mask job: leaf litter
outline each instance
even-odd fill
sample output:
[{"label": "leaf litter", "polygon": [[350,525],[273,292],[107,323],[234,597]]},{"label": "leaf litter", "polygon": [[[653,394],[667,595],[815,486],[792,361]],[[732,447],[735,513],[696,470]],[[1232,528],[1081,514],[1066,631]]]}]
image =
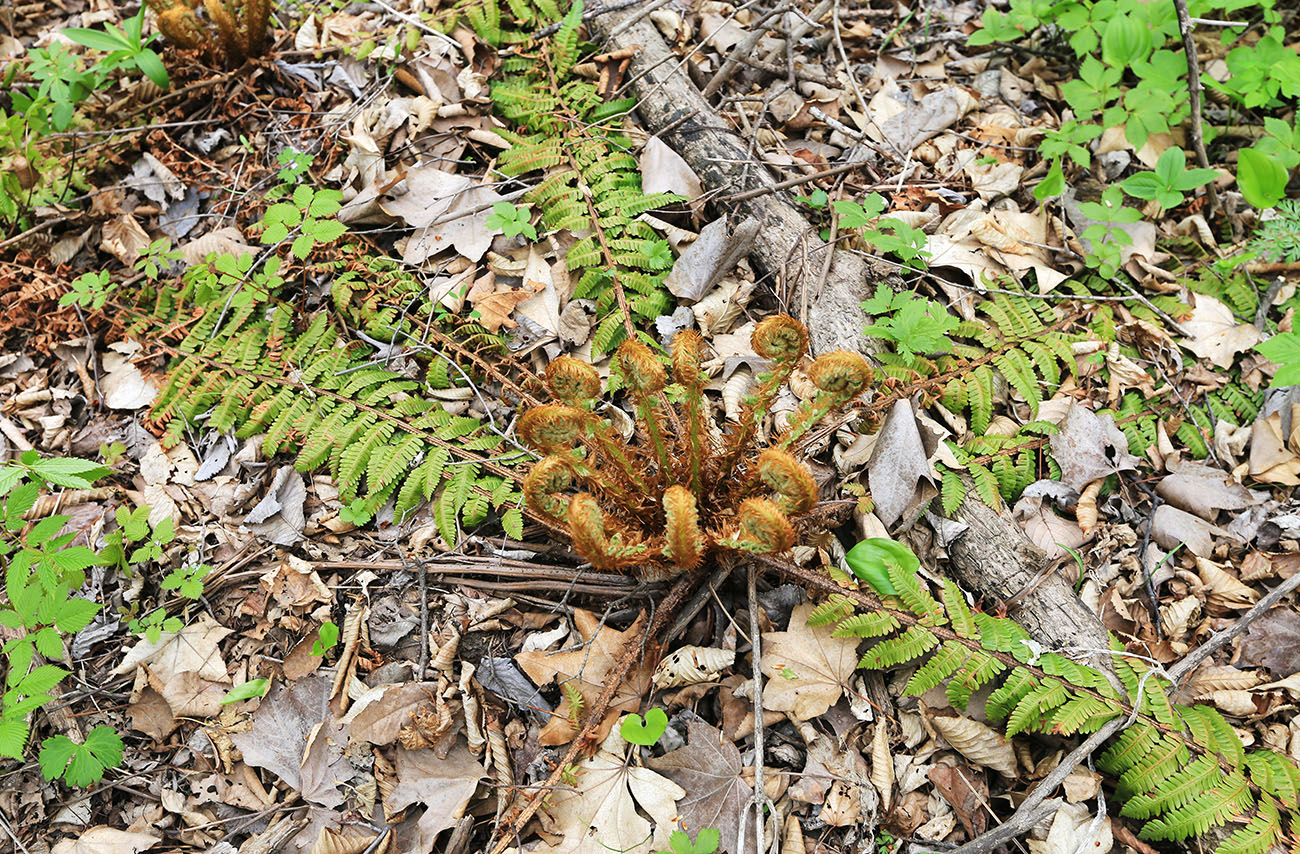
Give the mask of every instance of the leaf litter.
[{"label": "leaf litter", "polygon": [[[184,629],[134,641],[119,624],[78,667],[86,684],[104,684],[126,714],[75,699],[93,719],[116,722],[167,762],[133,759],[130,772],[158,780],[148,800],[98,792],[76,809],[31,779],[4,794],[4,812],[29,829],[55,819],[55,853],[144,851],[161,843],[211,851],[227,842],[315,851],[363,850],[392,828],[390,850],[435,851],[464,824],[499,818],[575,734],[575,707],[594,703],[616,659],[645,641],[639,607],[603,620],[600,595],[558,608],[538,592],[495,587],[460,569],[545,554],[541,544],[472,539],[469,553],[437,555],[449,571],[426,600],[407,555],[338,521],[348,505],[332,482],[265,457],[255,440],[232,440],[216,475],[193,434],[140,452],[140,425],[160,383],[163,353],[149,341],[127,344],[119,322],[55,310],[60,283],[98,265],[132,270],[155,237],[172,230],[186,264],[200,265],[211,252],[257,253],[256,236],[220,211],[211,178],[251,181],[238,164],[262,146],[261,181],[276,172],[270,151],[298,150],[284,127],[245,124],[229,113],[197,119],[213,134],[159,128],[122,162],[122,184],[89,214],[49,208],[78,231],[14,256],[25,274],[0,273],[4,330],[25,336],[0,370],[7,441],[87,457],[121,442],[125,494],[86,500],[86,530],[111,529],[114,503],[146,504],[181,524],[181,541],[224,569]],[[1012,511],[1028,538],[1063,561],[1083,600],[1133,650],[1170,663],[1246,610],[1283,572],[1300,534],[1289,486],[1300,484],[1300,451],[1290,390],[1271,391],[1256,412],[1209,397],[1229,386],[1255,396],[1279,367],[1253,351],[1268,332],[1225,291],[1181,285],[1178,238],[1202,240],[1203,196],[1181,222],[1157,216],[1126,224],[1120,264],[1146,296],[1179,295],[1175,326],[1131,303],[1074,303],[1117,331],[1109,342],[1077,340],[1072,373],[1040,404],[1000,380],[990,399],[1006,436],[1039,419],[1056,469],[1040,463]],[[1049,109],[1069,75],[1031,55],[989,56],[962,45],[982,11],[978,5],[926,10],[954,52],[906,39],[916,25],[893,9],[844,6],[816,23],[841,27],[829,44],[788,36],[800,19],[714,2],[649,15],[709,75],[752,36],[760,63],[737,70],[728,88],[766,92],[762,112],[734,112],[763,162],[799,175],[863,155],[870,183],[815,182],[805,188],[861,199],[867,186],[893,186],[891,216],[918,229],[931,278],[910,282],[970,322],[980,300],[1008,286],[1062,298],[1090,249],[1089,193],[1067,192],[1058,208],[1035,204],[1030,144],[1056,124]],[[484,88],[501,57],[465,26],[444,37],[412,28],[407,51],[379,44],[369,61],[343,54],[404,19],[383,6],[297,20],[296,51],[324,51],[321,63],[279,61],[283,77],[259,65],[256,79],[305,116],[328,117],[342,132],[322,139],[331,168],[310,178],[341,189],[344,222],[384,234],[386,252],[422,278],[444,310],[509,334],[512,348],[540,366],[563,350],[588,354],[598,309],[575,293],[566,261],[571,232],[526,245],[487,227],[491,206],[522,191],[474,164],[511,146]],[[869,688],[855,669],[862,644],[807,625],[809,603],[763,613],[763,722],[780,735],[764,757],[772,797],[811,851],[813,828],[834,828],[836,845],[864,844],[874,830],[958,843],[988,828],[991,798],[1017,794],[1039,773],[1028,750],[972,717],[953,717],[940,697],[909,706],[894,678]],[[746,637],[726,618],[746,604],[732,589],[687,631],[695,666],[651,682],[655,661],[642,661],[616,695],[593,747],[533,826],[542,851],[659,851],[678,828],[721,830],[721,850],[732,852],[753,793],[753,661]],[[772,308],[763,275],[742,256],[763,229],[697,205],[644,220],[668,245],[674,328],[698,327],[715,349],[713,404],[736,412],[763,364],[748,347],[748,322]],[[855,423],[822,438],[829,479],[869,489],[874,508],[853,510],[857,530],[913,537],[943,473],[978,473],[1001,449],[958,458],[935,434],[960,444],[978,433],[963,412],[900,396],[864,431]],[[1284,604],[1256,620],[1233,651],[1195,673],[1188,694],[1210,699],[1264,743],[1295,753],[1285,701],[1297,675],[1294,605]],[[1128,831],[1089,801],[1064,804],[1026,843],[1035,854],[1107,850]],[[637,160],[644,187],[699,199],[715,192],[658,136],[644,136]],[[1175,139],[1157,133],[1142,147],[1108,131],[1092,146],[1101,176],[1156,164]],[[663,701],[674,715],[664,743],[643,751],[621,741],[617,719]],[[20,44],[50,40],[57,29],[122,19],[117,9],[95,7],[59,21],[20,21]],[[112,586],[125,610],[164,603],[153,579]],[[47,354],[93,330],[100,357],[54,363]],[[1120,409],[1131,390],[1171,404],[1152,422]],[[735,744],[719,730],[727,705],[749,707],[751,728]],[[338,658],[309,655],[324,622],[345,627]],[[227,690],[262,675],[273,680],[267,696],[224,705]],[[1288,332],[1295,277],[1286,269],[1273,301]],[[562,649],[521,651],[522,639],[553,624]],[[799,558],[835,566],[844,544],[821,541]],[[196,225],[175,232],[173,210],[194,195]],[[396,618],[385,626],[372,599],[391,586]],[[915,542],[928,567],[944,558],[922,534]],[[303,272],[302,289],[328,289],[321,271]],[[792,80],[761,68],[790,59]],[[271,808],[297,816],[289,823],[264,819]],[[399,67],[395,84],[377,63]],[[786,403],[804,395],[792,381]]]}]

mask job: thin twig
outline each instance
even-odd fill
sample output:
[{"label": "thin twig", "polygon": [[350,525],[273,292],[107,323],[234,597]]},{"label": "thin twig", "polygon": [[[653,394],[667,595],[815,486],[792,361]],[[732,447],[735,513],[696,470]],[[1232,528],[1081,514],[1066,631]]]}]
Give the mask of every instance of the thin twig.
[{"label": "thin twig", "polygon": [[1214,652],[1244,632],[1256,620],[1285,596],[1300,587],[1300,572],[1284,581],[1263,597],[1232,626],[1217,633],[1167,670],[1170,678],[1175,684],[1193,670]]},{"label": "thin twig", "polygon": [[[1187,0],[1174,0],[1181,35],[1186,55],[1189,81],[1189,100],[1191,127],[1191,139],[1200,166],[1207,169],[1211,168],[1204,142],[1202,124],[1202,88],[1198,58],[1192,32],[1193,26],[1189,14]],[[1217,212],[1221,204],[1213,182],[1206,185],[1208,200],[1211,214]]]},{"label": "thin twig", "polygon": [[1108,739],[1128,724],[1128,717],[1120,716],[1108,722],[1072,751],[1031,791],[1009,819],[998,826],[955,849],[948,854],[985,854],[1028,831],[1049,814],[1058,809],[1062,802],[1058,799],[1047,800],[1047,796],[1065,781],[1067,777]]},{"label": "thin twig", "polygon": [[[763,705],[760,639],[761,634],[758,613],[759,604],[757,596],[757,562],[750,560],[747,567],[753,678],[752,700],[754,708],[754,757],[753,761],[755,826],[755,851],[760,852],[764,850],[764,819],[768,801],[763,784],[764,746]],[[743,851],[743,822],[736,850]]]},{"label": "thin twig", "polygon": [[783,5],[774,8],[753,23],[747,36],[734,46],[724,63],[707,83],[700,94],[707,100],[732,78],[744,60],[750,56],[762,38],[766,35],[768,28],[765,23],[773,17],[781,15],[790,9],[789,5]]},{"label": "thin twig", "polygon": [[374,0],[374,3],[392,15],[426,33],[440,39],[445,43],[463,52],[461,45],[455,39],[428,25],[418,18],[399,11],[381,0]]}]

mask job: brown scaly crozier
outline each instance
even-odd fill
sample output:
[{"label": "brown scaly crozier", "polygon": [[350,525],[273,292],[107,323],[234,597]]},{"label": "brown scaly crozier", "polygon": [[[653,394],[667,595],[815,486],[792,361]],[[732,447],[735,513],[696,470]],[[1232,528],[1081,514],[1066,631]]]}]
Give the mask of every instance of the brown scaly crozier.
[{"label": "brown scaly crozier", "polygon": [[247,60],[261,55],[265,50],[272,0],[202,0],[206,19],[200,17],[192,0],[146,0],[158,16],[158,27],[170,42],[183,49],[200,49],[214,56],[221,56],[228,67],[236,68]]},{"label": "brown scaly crozier", "polygon": [[[669,372],[643,343],[628,340],[614,357],[636,411],[638,441],[628,442],[597,412],[602,383],[594,367],[565,356],[550,364],[544,381],[555,402],[528,409],[519,421],[520,439],[544,454],[524,480],[523,489],[529,512],[569,537],[576,551],[598,569],[632,572],[648,580],[677,578],[652,617],[646,632],[653,647],[708,566],[747,555],[770,556],[788,550],[796,540],[795,524],[817,506],[816,486],[808,468],[790,452],[823,417],[853,402],[869,386],[874,372],[860,354],[838,351],[819,356],[806,371],[817,392],[792,413],[784,429],[764,448],[760,437],[771,404],[809,348],[806,328],[789,316],[775,316],[758,323],[751,340],[755,353],[771,362],[733,424],[724,432],[712,420],[703,391],[708,381],[701,368],[702,339],[694,332],[680,332],[672,341],[670,365],[674,389],[668,386]],[[608,674],[605,689],[586,714],[582,728],[550,776],[518,811],[503,818],[492,854],[500,854],[513,842],[584,747],[601,721],[621,681],[644,653],[634,645]],[[679,403],[668,403],[670,390]]]},{"label": "brown scaly crozier", "polygon": [[631,571],[649,580],[667,579],[708,564],[721,553],[778,554],[795,544],[795,521],[817,506],[816,487],[808,467],[790,452],[795,443],[824,416],[854,400],[868,386],[873,372],[862,356],[841,351],[821,356],[807,370],[817,393],[793,412],[785,429],[765,448],[758,437],[769,407],[807,349],[807,330],[789,316],[774,316],[758,324],[751,339],[755,353],[771,362],[734,424],[719,436],[703,392],[708,379],[701,369],[702,340],[695,332],[680,332],[672,342],[670,363],[676,407],[668,403],[669,372],[643,343],[631,340],[618,347],[616,364],[635,409],[640,442],[628,442],[597,412],[602,384],[593,366],[568,356],[554,360],[547,370],[545,382],[555,402],[528,410],[519,421],[519,435],[525,443],[545,454],[523,481],[524,498],[532,512],[558,523],[582,557],[601,571]]}]

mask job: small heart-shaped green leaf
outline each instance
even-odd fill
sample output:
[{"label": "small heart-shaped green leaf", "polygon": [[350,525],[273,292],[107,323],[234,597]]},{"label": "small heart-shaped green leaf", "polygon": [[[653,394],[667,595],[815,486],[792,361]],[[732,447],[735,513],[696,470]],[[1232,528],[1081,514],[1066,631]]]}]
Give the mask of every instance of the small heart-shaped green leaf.
[{"label": "small heart-shaped green leaf", "polygon": [[668,723],[668,717],[665,711],[659,708],[654,708],[647,711],[644,721],[639,714],[628,715],[621,724],[621,735],[628,742],[644,746],[650,746],[655,744],[666,730]]}]

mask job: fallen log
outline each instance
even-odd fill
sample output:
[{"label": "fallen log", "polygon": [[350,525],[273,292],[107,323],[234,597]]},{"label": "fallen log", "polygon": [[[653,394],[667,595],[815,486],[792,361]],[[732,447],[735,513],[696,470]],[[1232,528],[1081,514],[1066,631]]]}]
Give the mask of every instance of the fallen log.
[{"label": "fallen log", "polygon": [[753,217],[761,227],[750,257],[762,273],[776,277],[789,297],[787,310],[798,317],[804,304],[808,314],[800,319],[809,327],[814,355],[842,349],[865,353],[878,352],[880,344],[863,333],[868,318],[859,306],[882,284],[897,286],[902,281],[886,266],[842,250],[834,250],[828,269],[826,263],[827,243],[820,239],[816,230],[783,196],[767,167],[753,158],[746,144],[703,97],[652,23],[642,12],[633,9],[601,18],[610,51],[638,48],[628,71],[644,124],[684,158],[708,189],[721,197],[763,191],[744,199],[714,204],[716,212],[738,221]]}]

